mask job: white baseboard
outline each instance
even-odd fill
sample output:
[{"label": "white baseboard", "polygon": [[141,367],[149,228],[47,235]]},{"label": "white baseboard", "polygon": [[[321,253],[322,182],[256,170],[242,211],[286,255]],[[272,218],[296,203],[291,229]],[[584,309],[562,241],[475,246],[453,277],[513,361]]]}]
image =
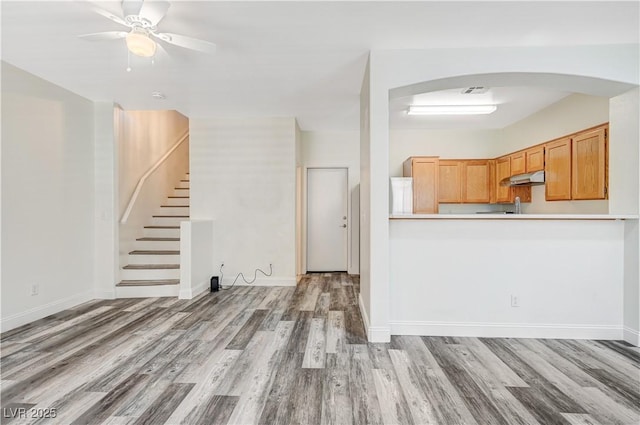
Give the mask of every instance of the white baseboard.
[{"label": "white baseboard", "polygon": [[210,285],[209,281],[205,280],[194,287],[185,289],[180,289],[178,297],[180,299],[191,299],[197,296],[208,289],[209,289]]},{"label": "white baseboard", "polygon": [[94,293],[94,298],[97,299],[115,299],[116,297],[115,288],[112,290],[96,290]]},{"label": "white baseboard", "polygon": [[389,327],[379,327],[370,326],[370,321],[362,299],[361,294],[358,294],[358,303],[361,315],[365,329],[367,332],[367,338],[369,342],[376,343],[386,343],[390,342],[391,332]]},{"label": "white baseboard", "polygon": [[72,296],[67,298],[51,302],[44,305],[32,308],[23,312],[0,319],[0,327],[1,333],[40,319],[94,299],[94,291],[90,290]]},{"label": "white baseboard", "polygon": [[635,346],[640,346],[640,331],[635,330],[631,328],[625,326],[623,329],[623,340]]},{"label": "white baseboard", "polygon": [[611,326],[556,324],[527,324],[483,323],[458,323],[411,321],[390,321],[391,333],[396,335],[445,336],[472,337],[498,337],[531,338],[574,339],[592,339],[621,340],[623,332],[621,327]]},{"label": "white baseboard", "polygon": [[364,305],[361,294],[360,292],[358,295],[358,303],[361,315],[364,325],[365,329],[369,330],[369,318],[366,309],[365,310]]},{"label": "white baseboard", "polygon": [[[236,281],[235,286],[296,286],[296,276],[290,277],[267,277],[257,278],[255,282],[251,284],[248,284],[243,281],[241,277]],[[235,278],[235,276],[231,277],[224,277],[222,284],[223,286],[227,287],[232,285]]]}]

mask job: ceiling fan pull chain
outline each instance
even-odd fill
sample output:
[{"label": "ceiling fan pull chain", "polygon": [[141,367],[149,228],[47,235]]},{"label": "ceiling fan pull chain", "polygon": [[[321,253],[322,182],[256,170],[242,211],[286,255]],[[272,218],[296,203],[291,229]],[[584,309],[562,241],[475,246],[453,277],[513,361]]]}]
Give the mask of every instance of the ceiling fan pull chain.
[{"label": "ceiling fan pull chain", "polygon": [[127,72],[131,72],[132,69],[130,65],[130,53],[127,49],[127,66],[126,70]]}]

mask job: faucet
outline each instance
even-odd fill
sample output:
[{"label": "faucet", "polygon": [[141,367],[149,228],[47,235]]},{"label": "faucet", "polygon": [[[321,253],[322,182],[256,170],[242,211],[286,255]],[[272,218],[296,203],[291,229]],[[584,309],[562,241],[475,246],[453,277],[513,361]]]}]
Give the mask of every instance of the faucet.
[{"label": "faucet", "polygon": [[520,214],[522,213],[521,208],[521,201],[519,196],[516,196],[515,199],[515,214]]}]

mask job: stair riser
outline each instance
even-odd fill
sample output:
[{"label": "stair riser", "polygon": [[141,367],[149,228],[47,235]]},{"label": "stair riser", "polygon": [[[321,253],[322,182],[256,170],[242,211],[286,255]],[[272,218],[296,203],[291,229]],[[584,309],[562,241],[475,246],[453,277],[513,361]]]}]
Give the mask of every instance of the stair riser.
[{"label": "stair riser", "polygon": [[161,237],[159,238],[166,237],[180,237],[180,229],[151,229],[145,228],[143,233],[145,237]]},{"label": "stair riser", "polygon": [[[190,198],[167,198],[165,202],[164,201],[164,205],[189,205]],[[189,196],[186,194],[179,194],[177,195],[173,195],[176,196]]]},{"label": "stair riser", "polygon": [[152,217],[151,221],[150,221],[149,225],[166,226],[180,226],[181,221],[189,221],[189,218],[179,217],[181,218],[171,217]]},{"label": "stair riser", "polygon": [[174,189],[173,191],[173,195],[176,196],[190,196],[190,191],[188,188],[185,188],[181,189]]},{"label": "stair riser", "polygon": [[189,215],[190,208],[188,207],[159,207],[154,215]]},{"label": "stair riser", "polygon": [[175,279],[180,279],[180,269],[155,269],[143,270],[121,269],[121,280],[152,280]]},{"label": "stair riser", "polygon": [[140,241],[136,240],[134,243],[134,249],[137,250],[180,250],[180,241]]},{"label": "stair riser", "polygon": [[128,264],[180,264],[180,255],[128,255]]},{"label": "stair riser", "polygon": [[189,188],[190,182],[185,182],[181,181],[177,183],[175,187],[184,188]]},{"label": "stair riser", "polygon": [[159,297],[177,297],[179,294],[179,285],[160,285],[162,286],[138,287],[133,286],[131,287],[116,287],[116,298],[136,298]]}]

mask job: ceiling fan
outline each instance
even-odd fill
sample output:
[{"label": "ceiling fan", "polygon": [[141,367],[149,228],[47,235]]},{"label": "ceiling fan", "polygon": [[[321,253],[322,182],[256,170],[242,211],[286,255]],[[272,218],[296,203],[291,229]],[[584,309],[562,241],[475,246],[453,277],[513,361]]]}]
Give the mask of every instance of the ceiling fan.
[{"label": "ceiling fan", "polygon": [[160,0],[156,1],[142,0],[122,0],[121,4],[122,10],[122,17],[93,5],[91,10],[117,23],[129,27],[130,31],[111,31],[79,35],[80,38],[91,41],[97,41],[125,39],[128,50],[135,55],[143,57],[153,57],[158,46],[154,38],[170,44],[189,49],[211,54],[215,53],[216,45],[210,42],[178,34],[158,32],[157,25],[165,16],[170,6],[168,2]]}]

